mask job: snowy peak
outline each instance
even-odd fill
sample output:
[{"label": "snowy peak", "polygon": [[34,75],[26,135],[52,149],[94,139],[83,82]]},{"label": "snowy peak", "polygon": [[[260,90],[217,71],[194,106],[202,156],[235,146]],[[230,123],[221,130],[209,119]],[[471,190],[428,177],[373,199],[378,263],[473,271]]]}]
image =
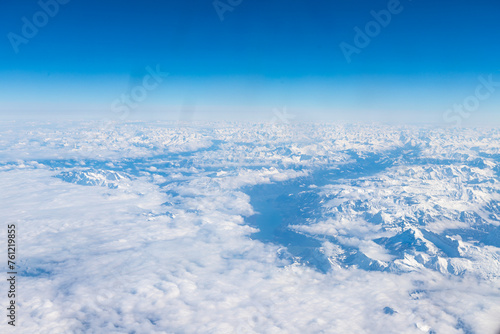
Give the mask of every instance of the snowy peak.
[{"label": "snowy peak", "polygon": [[66,182],[87,186],[100,186],[107,187],[113,189],[118,188],[121,181],[129,178],[122,174],[114,171],[108,171],[92,169],[88,169],[90,170],[62,172],[55,176]]}]

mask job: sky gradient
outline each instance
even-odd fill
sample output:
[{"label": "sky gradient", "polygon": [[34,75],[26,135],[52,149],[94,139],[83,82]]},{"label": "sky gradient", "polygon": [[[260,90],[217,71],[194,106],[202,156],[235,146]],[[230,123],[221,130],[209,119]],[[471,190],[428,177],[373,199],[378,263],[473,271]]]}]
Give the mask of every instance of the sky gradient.
[{"label": "sky gradient", "polygon": [[[0,112],[3,118],[21,117],[110,118],[181,119],[187,109],[189,119],[244,119],[266,121],[273,117],[273,109],[285,108],[299,120],[355,120],[430,122],[455,124],[448,120],[458,112],[449,113],[447,122],[442,115],[455,104],[469,103],[468,116],[463,118],[463,124],[499,122],[500,84],[480,88],[481,99],[472,98],[483,81],[500,82],[499,3],[494,1],[441,1],[437,3],[428,0],[372,1],[278,0],[274,1],[222,0],[215,5],[212,1],[92,1],[65,0],[54,7],[54,1],[24,1],[6,0],[1,16],[0,71]],[[117,105],[124,106],[121,96],[138,92],[150,67],[167,73],[155,87],[135,101],[126,116],[117,111]],[[390,18],[384,26],[378,23],[370,27],[378,30],[366,31],[366,25],[375,20],[374,13],[389,11]],[[369,38],[363,45],[356,44],[356,26]],[[341,47],[342,42],[358,49],[346,59]],[[26,27],[26,22],[35,26],[35,34]]]}]

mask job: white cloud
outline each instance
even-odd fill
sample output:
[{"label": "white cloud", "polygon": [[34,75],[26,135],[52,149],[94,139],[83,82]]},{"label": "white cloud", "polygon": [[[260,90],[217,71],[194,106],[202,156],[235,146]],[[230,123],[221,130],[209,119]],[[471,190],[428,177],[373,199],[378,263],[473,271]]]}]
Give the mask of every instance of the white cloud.
[{"label": "white cloud", "polygon": [[[423,136],[411,128],[400,141],[401,129],[328,126],[307,129],[309,136],[278,137],[274,128],[226,126],[180,129],[138,125],[121,126],[91,144],[96,146],[91,159],[53,161],[57,156],[69,157],[71,145],[78,142],[80,132],[70,135],[74,128],[32,126],[28,141],[13,133],[3,133],[0,176],[0,215],[5,223],[18,223],[20,271],[19,282],[19,333],[300,333],[430,333],[493,333],[500,327],[499,248],[453,235],[453,240],[437,238],[448,228],[476,228],[489,224],[470,221],[454,223],[454,211],[469,210],[495,226],[484,205],[498,195],[497,159],[491,157],[484,168],[470,167],[477,155],[476,146],[489,154],[499,152],[498,133],[484,134],[480,141],[476,132],[460,132],[457,138],[437,130]],[[294,229],[322,241],[317,253],[332,261],[332,269],[325,275],[302,263],[280,255],[284,247],[249,238],[254,229],[244,219],[255,211],[242,187],[264,184],[280,184],[299,179],[318,183],[318,187],[303,186],[294,205],[303,205],[308,194],[318,194],[318,207],[309,208],[317,214],[292,224]],[[330,167],[346,171],[354,161],[343,149],[349,149],[367,158],[374,149],[379,155],[412,141],[423,148],[418,161],[404,161],[375,173],[353,178],[342,176],[325,184],[314,173],[316,168]],[[411,226],[415,243],[406,246],[402,265],[413,265],[412,271],[367,271],[340,260],[355,250],[359,261],[377,261],[388,264],[398,261],[388,245],[373,239],[399,237]],[[100,182],[85,186],[53,177],[69,171],[79,174],[91,170],[95,179],[112,181],[116,188]],[[421,211],[442,220],[398,223],[401,217],[414,215]],[[463,270],[454,275],[436,270],[441,261]],[[456,243],[459,256],[448,256],[440,251]],[[253,157],[248,161],[234,158],[239,164],[222,164],[232,155]],[[441,167],[429,160],[455,158],[460,160]],[[437,248],[424,253],[416,245],[421,241]],[[228,145],[221,151],[210,146],[220,139]],[[124,177],[107,180],[110,170]],[[295,155],[301,157],[294,166],[287,159]],[[0,323],[0,332],[11,330],[5,323]],[[0,291],[6,291],[6,280],[1,280]],[[465,156],[454,156],[458,146]]]}]

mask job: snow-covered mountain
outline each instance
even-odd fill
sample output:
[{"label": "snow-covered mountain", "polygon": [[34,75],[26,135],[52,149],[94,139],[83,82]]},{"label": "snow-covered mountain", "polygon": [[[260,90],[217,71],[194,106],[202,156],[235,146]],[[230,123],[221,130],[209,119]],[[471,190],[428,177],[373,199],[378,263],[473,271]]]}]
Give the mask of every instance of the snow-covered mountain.
[{"label": "snow-covered mountain", "polygon": [[57,177],[67,182],[73,183],[81,185],[92,186],[106,186],[110,188],[117,188],[120,181],[126,177],[121,174],[117,172],[111,171],[103,171],[91,169],[90,170],[76,171],[68,171],[59,173],[56,177]]}]

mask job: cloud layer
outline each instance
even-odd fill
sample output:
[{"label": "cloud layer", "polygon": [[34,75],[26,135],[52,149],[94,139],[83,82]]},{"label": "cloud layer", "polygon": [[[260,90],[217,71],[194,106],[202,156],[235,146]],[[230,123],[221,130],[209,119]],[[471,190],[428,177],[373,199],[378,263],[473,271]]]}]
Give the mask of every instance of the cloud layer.
[{"label": "cloud layer", "polygon": [[[439,333],[495,333],[499,326],[500,298],[500,254],[498,234],[498,178],[500,150],[499,131],[426,129],[376,126],[332,125],[203,124],[177,128],[169,124],[122,124],[99,132],[91,122],[66,124],[19,124],[15,131],[3,129],[0,138],[0,197],[3,222],[18,224],[20,270],[19,281],[19,333]],[[255,236],[260,226],[250,223],[250,217],[266,217],[252,191],[265,186],[264,190],[282,194],[268,203],[282,206],[283,230],[296,232],[319,243],[319,247],[302,247],[298,257],[296,240],[264,242]],[[327,270],[321,271],[315,263],[327,263]],[[6,291],[6,282],[1,281],[0,290]],[[0,330],[11,330],[2,322]]]}]

